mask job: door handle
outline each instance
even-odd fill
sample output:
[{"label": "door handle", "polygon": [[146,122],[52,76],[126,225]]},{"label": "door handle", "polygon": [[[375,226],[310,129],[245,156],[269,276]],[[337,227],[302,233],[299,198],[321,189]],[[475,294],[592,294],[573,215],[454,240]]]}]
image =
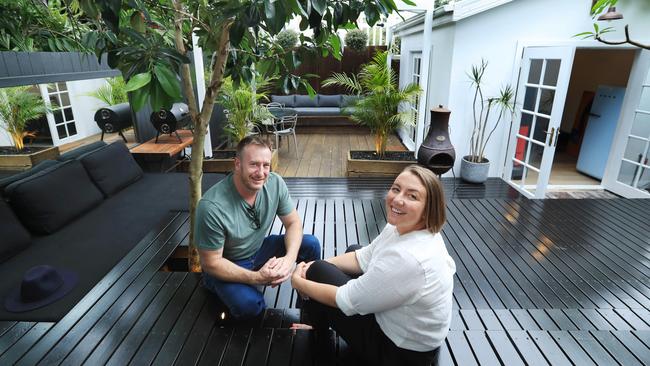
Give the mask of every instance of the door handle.
[{"label": "door handle", "polygon": [[553,146],[553,138],[555,134],[555,128],[553,127],[552,126],[551,130],[546,132],[546,135],[550,135],[549,142],[548,141],[548,146]]},{"label": "door handle", "polygon": [[559,138],[560,131],[559,128],[556,131],[555,142],[554,147],[557,147],[557,145]]}]

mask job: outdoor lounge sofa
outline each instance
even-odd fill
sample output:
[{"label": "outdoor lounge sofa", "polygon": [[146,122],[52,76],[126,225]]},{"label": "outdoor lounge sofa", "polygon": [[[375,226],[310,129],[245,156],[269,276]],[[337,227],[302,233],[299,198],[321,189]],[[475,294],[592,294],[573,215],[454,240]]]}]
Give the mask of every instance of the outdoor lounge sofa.
[{"label": "outdoor lounge sofa", "polygon": [[308,95],[272,95],[270,101],[280,103],[285,107],[295,109],[298,116],[298,126],[343,126],[354,125],[354,122],[349,119],[347,113],[345,113],[344,108],[352,103],[357,97],[355,96],[338,94],[332,95],[317,94],[313,99]]},{"label": "outdoor lounge sofa", "polygon": [[[75,271],[79,277],[79,283],[72,291],[56,303],[24,313],[10,313],[0,303],[0,320],[56,321],[60,319],[91,289],[137,244],[172,211],[188,210],[189,196],[188,175],[184,173],[143,173],[124,144],[119,141],[108,145],[101,142],[62,155],[59,161],[47,161],[36,166],[32,170],[0,181],[0,190],[4,199],[0,200],[0,230],[2,237],[0,248],[0,296],[3,300],[10,290],[20,285],[23,274],[31,267],[44,264]],[[207,189],[221,179],[222,175],[204,174],[203,187]]]}]

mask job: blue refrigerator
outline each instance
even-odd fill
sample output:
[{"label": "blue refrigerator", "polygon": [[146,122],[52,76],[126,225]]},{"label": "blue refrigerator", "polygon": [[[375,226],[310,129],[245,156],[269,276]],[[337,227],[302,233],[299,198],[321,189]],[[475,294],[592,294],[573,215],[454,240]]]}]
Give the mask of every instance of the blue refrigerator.
[{"label": "blue refrigerator", "polygon": [[620,113],[625,92],[625,87],[598,86],[580,148],[576,169],[580,172],[600,180],[602,180]]}]

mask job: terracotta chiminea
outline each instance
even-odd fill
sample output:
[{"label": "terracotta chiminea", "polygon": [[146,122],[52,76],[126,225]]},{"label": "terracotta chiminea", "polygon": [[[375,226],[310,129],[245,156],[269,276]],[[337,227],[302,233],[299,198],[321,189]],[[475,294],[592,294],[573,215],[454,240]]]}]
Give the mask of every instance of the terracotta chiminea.
[{"label": "terracotta chiminea", "polygon": [[440,106],[431,110],[431,121],[429,130],[425,139],[418,150],[417,157],[418,163],[432,170],[435,174],[440,175],[450,170],[454,165],[456,155],[455,150],[449,139],[448,124],[451,111]]}]

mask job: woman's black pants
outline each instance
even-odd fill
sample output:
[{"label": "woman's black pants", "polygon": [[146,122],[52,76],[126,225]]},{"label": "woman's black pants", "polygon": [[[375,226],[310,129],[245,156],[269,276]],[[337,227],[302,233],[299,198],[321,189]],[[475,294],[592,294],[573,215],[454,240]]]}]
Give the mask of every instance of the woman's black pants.
[{"label": "woman's black pants", "polygon": [[[311,325],[317,330],[332,327],[346,342],[351,348],[357,357],[372,365],[430,365],[436,361],[438,354],[438,349],[427,352],[418,352],[397,347],[383,332],[376,321],[374,314],[346,316],[341,310],[310,300],[305,302],[303,308]],[[309,280],[339,286],[343,285],[353,278],[343,272],[335,266],[325,261],[316,261],[309,268],[306,275]],[[361,246],[350,246],[347,252],[357,250]]]}]

